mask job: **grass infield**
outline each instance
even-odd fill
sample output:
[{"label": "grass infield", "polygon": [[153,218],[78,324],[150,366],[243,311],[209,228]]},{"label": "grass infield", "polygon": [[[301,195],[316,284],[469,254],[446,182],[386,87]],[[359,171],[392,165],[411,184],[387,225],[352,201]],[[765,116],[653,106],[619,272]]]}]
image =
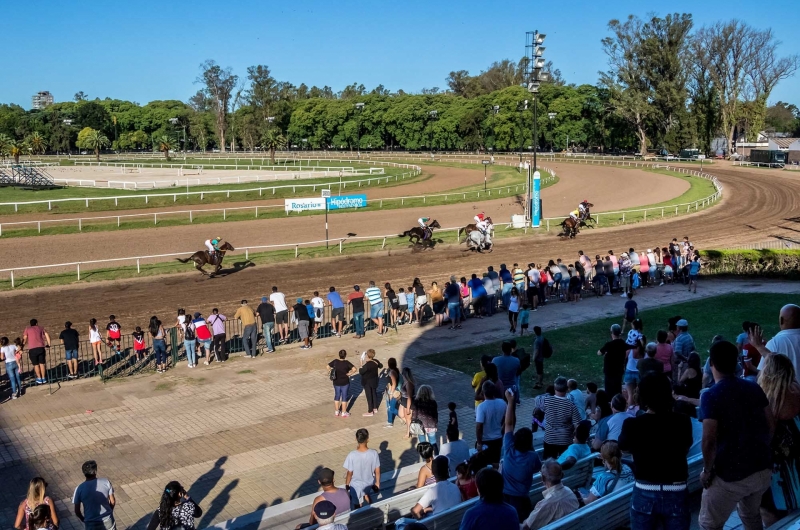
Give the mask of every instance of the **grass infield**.
[{"label": "grass infield", "polygon": [[[690,325],[689,331],[704,362],[712,339],[717,333],[732,342],[741,331],[741,323],[746,320],[757,322],[763,326],[765,336],[770,337],[779,331],[778,314],[783,305],[796,302],[796,296],[767,293],[735,293],[639,311],[647,341],[654,341],[658,330],[667,328],[667,319],[678,315],[687,319]],[[612,324],[621,324],[625,299],[616,298],[619,310],[617,315],[587,322],[578,325],[543,331],[555,350],[553,356],[544,363],[545,383],[550,384],[558,376],[576,379],[583,389],[587,382],[592,381],[603,387],[602,358],[595,353],[610,338],[609,329]],[[465,373],[471,377],[480,370],[479,361],[481,355],[500,355],[500,341],[482,345],[423,356],[423,360]],[[521,377],[522,392],[529,396],[539,394],[542,390],[533,390],[535,372],[532,366]],[[532,353],[532,328],[539,313],[532,313],[531,334],[524,337],[515,336],[519,346]],[[507,326],[505,313],[499,313],[492,317],[501,326]],[[660,287],[660,289],[670,289],[679,287]]]}]

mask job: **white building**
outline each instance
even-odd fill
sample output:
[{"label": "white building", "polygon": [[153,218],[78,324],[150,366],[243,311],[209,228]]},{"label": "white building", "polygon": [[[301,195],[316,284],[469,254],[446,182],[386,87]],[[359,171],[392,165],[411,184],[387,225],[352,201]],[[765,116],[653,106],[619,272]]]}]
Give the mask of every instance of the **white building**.
[{"label": "white building", "polygon": [[42,109],[48,106],[53,104],[54,100],[53,95],[48,91],[41,91],[32,96],[32,109]]}]

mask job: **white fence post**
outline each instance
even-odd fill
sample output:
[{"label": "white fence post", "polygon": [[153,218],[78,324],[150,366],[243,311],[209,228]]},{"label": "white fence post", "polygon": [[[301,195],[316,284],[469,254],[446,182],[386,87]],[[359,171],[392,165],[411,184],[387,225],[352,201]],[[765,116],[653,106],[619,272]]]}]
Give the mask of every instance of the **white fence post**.
[{"label": "white fence post", "polygon": [[137,264],[137,274],[141,273],[140,272],[140,259],[137,258],[136,262]]},{"label": "white fence post", "polygon": [[77,280],[80,281],[80,263],[78,263],[77,266]]},{"label": "white fence post", "polygon": [[11,287],[14,288],[15,286],[14,273],[13,269],[10,273]]}]

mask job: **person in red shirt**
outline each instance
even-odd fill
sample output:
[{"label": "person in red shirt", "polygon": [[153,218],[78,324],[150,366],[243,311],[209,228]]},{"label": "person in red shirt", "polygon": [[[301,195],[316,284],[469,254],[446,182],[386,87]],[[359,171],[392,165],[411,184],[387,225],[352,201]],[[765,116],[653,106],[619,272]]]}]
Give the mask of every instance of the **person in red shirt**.
[{"label": "person in red shirt", "polygon": [[115,315],[109,315],[109,322],[106,327],[107,334],[106,335],[106,342],[108,347],[113,349],[116,353],[120,353],[121,329],[120,324],[116,322]]},{"label": "person in red shirt", "polygon": [[30,361],[34,368],[36,379],[36,384],[44,384],[47,382],[45,376],[46,348],[50,348],[50,338],[44,328],[38,325],[37,319],[30,319],[30,326],[25,329],[23,337],[23,348],[27,345]]}]

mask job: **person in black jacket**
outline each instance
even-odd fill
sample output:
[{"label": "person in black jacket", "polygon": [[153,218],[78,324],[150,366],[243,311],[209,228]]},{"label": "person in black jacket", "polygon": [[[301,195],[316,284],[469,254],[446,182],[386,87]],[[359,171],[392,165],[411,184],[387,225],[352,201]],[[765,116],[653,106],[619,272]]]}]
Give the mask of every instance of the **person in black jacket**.
[{"label": "person in black jacket", "polygon": [[378,403],[377,390],[379,379],[379,372],[383,365],[374,357],[376,353],[373,349],[369,349],[361,357],[361,366],[359,373],[361,377],[361,381],[366,397],[368,408],[368,412],[363,414],[364,417],[371,416],[378,412]]}]

